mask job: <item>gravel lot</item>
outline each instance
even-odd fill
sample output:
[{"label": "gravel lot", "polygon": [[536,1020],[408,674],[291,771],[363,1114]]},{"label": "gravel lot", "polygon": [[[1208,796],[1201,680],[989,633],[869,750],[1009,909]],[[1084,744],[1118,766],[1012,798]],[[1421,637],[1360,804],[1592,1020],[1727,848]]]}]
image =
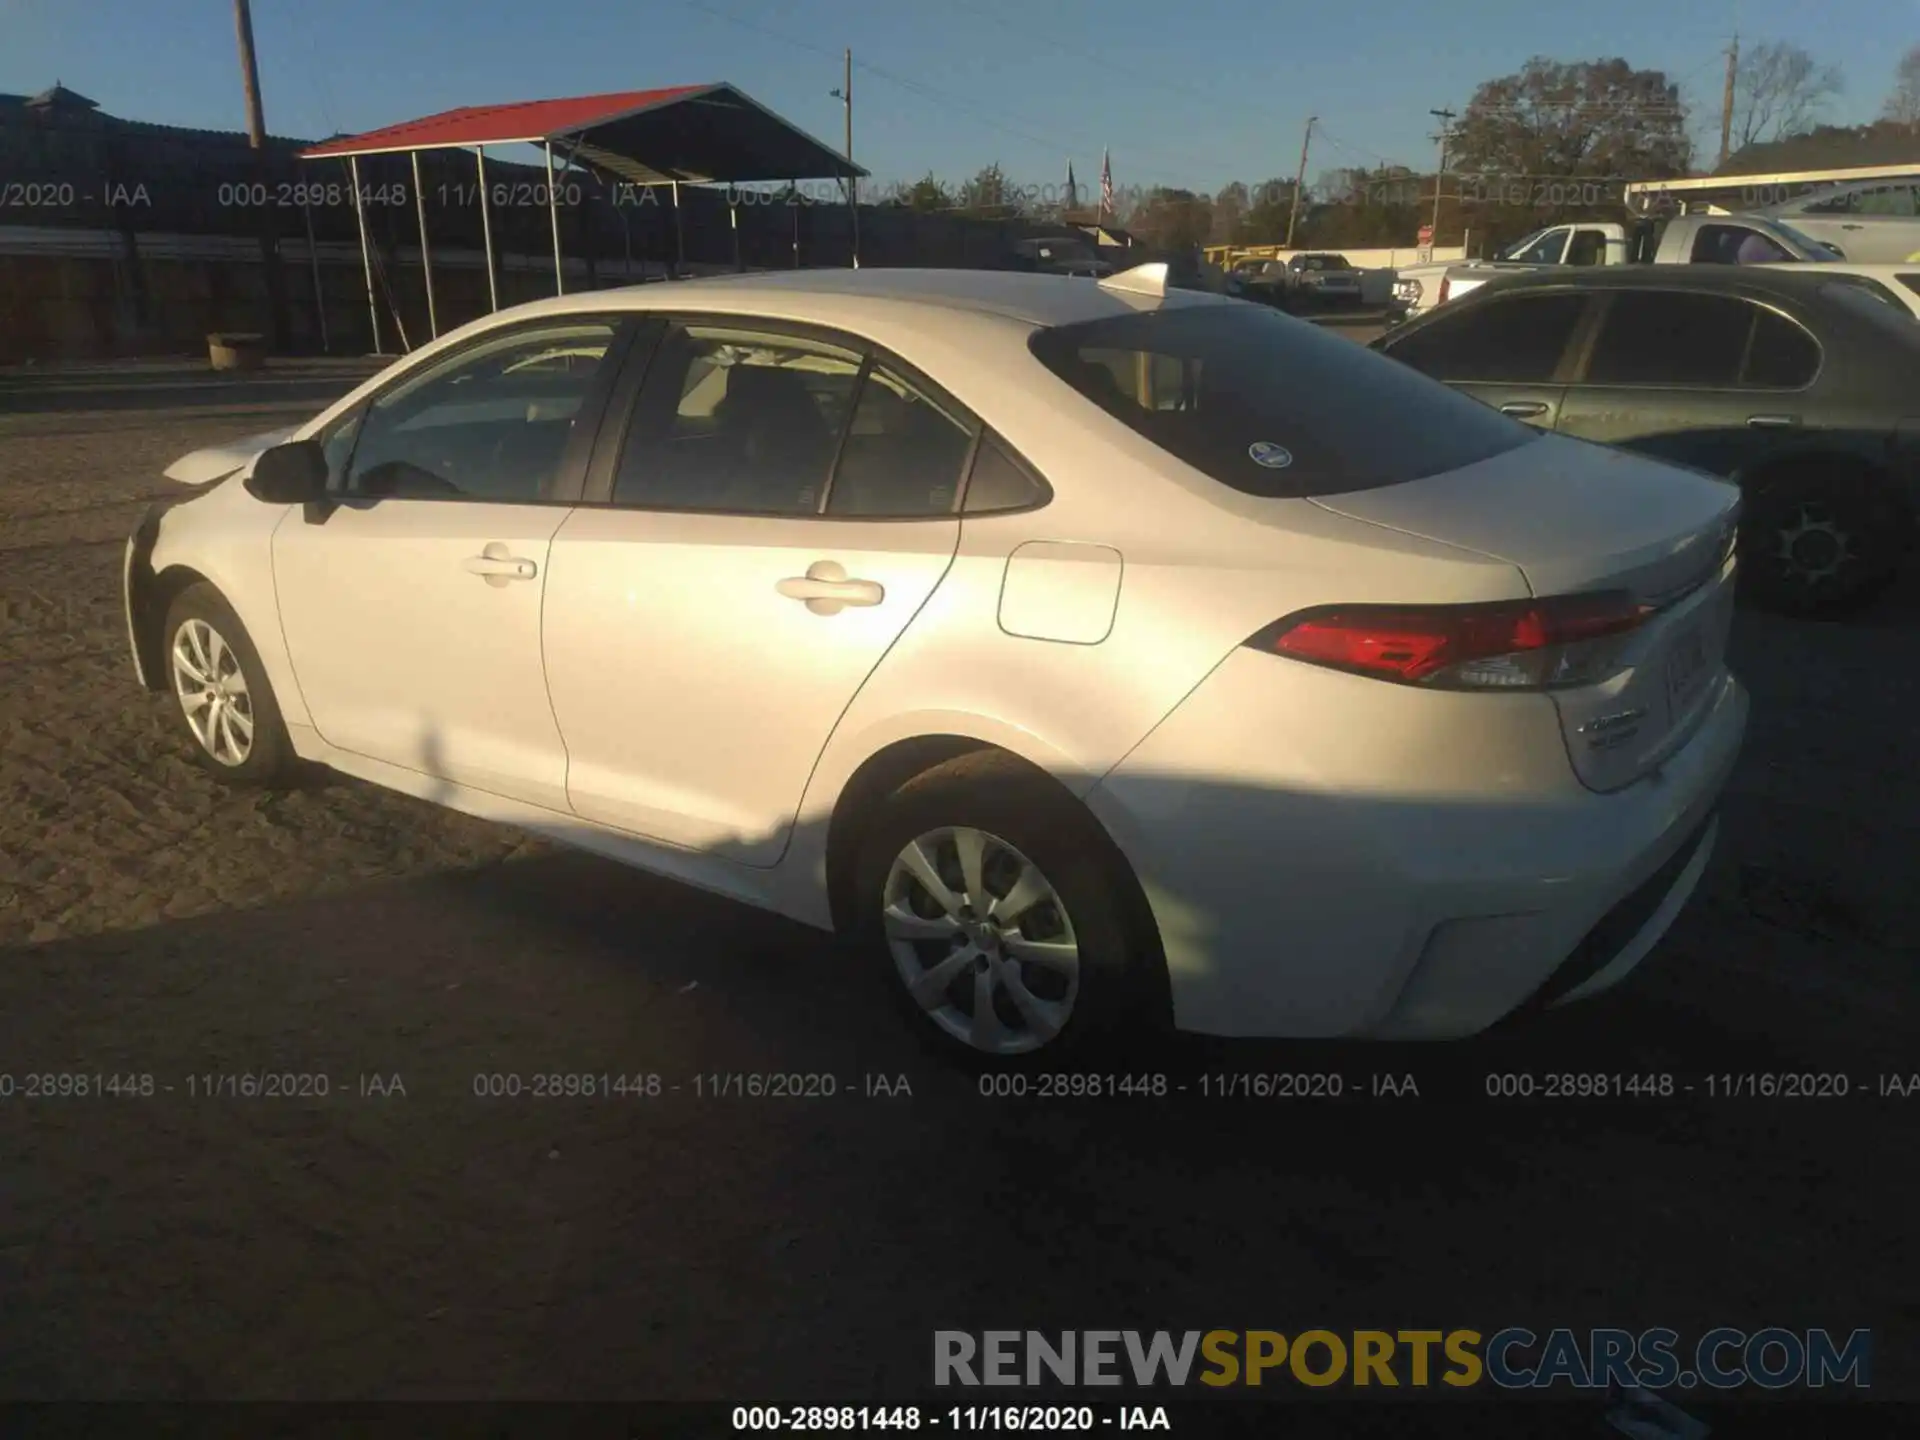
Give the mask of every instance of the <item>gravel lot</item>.
[{"label": "gravel lot", "polygon": [[[1735,661],[1755,696],[1754,720],[1711,877],[1651,968],[1623,993],[1514,1032],[1446,1048],[1181,1044],[1143,1065],[1413,1074],[1423,1098],[1331,1104],[993,1101],[930,1065],[825,939],[771,918],[344,780],[272,797],[225,793],[189,765],[160,700],[133,687],[117,595],[121,545],[165,463],[186,449],[298,419],[315,401],[269,388],[238,405],[85,395],[13,407],[0,391],[0,1073],[152,1074],[153,1096],[0,1102],[0,1398],[863,1398],[921,1390],[934,1327],[1624,1325],[1875,1328],[1875,1392],[1920,1400],[1914,1206],[1920,1102],[1861,1095],[1882,1075],[1920,1072],[1920,766],[1914,763],[1920,588],[1843,627],[1740,617]],[[1482,1098],[1489,1071],[1670,1071],[1699,1090],[1667,1101],[1495,1104]],[[653,1100],[478,1100],[476,1074],[657,1072],[669,1090]],[[1709,1071],[1844,1071],[1857,1092],[1845,1101],[1710,1100]],[[701,1098],[695,1076],[734,1071],[827,1072],[842,1093],[810,1101]],[[326,1099],[195,1099],[187,1077],[239,1071],[326,1074]],[[912,1098],[858,1094],[868,1074],[907,1077]]]}]

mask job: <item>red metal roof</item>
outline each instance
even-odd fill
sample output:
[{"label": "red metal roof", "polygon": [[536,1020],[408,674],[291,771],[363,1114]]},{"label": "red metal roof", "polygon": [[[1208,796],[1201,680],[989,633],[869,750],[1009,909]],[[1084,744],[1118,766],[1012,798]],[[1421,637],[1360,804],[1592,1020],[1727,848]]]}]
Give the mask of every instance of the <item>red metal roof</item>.
[{"label": "red metal roof", "polygon": [[673,101],[720,88],[717,83],[482,106],[463,107],[352,136],[334,138],[301,152],[304,159],[324,157],[543,140],[584,131]]}]

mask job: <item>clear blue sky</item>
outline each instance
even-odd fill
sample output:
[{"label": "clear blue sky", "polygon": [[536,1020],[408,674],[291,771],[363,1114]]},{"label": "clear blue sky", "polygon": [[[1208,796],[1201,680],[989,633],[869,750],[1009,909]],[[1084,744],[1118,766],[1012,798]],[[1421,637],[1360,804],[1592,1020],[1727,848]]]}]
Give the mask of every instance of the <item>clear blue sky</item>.
[{"label": "clear blue sky", "polygon": [[[1478,82],[1514,71],[1532,54],[1571,60],[1616,55],[1679,80],[1698,117],[1696,135],[1716,130],[1727,36],[1794,41],[1845,72],[1849,87],[1827,118],[1856,123],[1876,114],[1900,52],[1920,39],[1920,0],[1614,0],[1548,5],[1532,0],[1374,0],[1368,4],[1139,0],[526,0],[253,0],[266,116],[272,133],[308,137],[365,129],[459,105],[727,79],[825,141],[840,141],[840,48],[855,50],[855,156],[883,181],[912,180],[930,169],[954,181],[995,160],[1022,183],[1057,183],[1071,158],[1082,186],[1097,180],[1101,146],[1111,147],[1116,186],[1175,184],[1204,189],[1292,173],[1306,115],[1322,117],[1308,172],[1387,159],[1429,168],[1433,107],[1463,108]],[[244,121],[230,0],[0,0],[0,91],[33,92],[59,79],[118,115],[182,125],[242,129]]]}]

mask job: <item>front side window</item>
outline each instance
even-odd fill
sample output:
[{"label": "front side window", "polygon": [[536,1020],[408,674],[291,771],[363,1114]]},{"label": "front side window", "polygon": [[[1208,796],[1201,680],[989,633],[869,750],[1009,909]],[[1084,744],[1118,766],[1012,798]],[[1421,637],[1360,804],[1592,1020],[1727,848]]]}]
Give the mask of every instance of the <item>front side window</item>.
[{"label": "front side window", "polygon": [[1035,357],[1065,384],[1176,459],[1237,490],[1266,498],[1329,495],[1395,484],[1475,463],[1539,439],[1539,433],[1324,329],[1295,320],[1266,307],[1223,302],[1186,305],[1044,329],[1029,342]]},{"label": "front side window", "polygon": [[1588,302],[1581,293],[1561,292],[1492,298],[1481,304],[1449,313],[1444,307],[1431,321],[1384,348],[1387,354],[1431,377],[1447,382],[1548,383],[1554,376]]},{"label": "front side window", "polygon": [[582,405],[601,375],[615,334],[611,323],[575,321],[520,329],[464,348],[400,382],[374,400],[361,423],[344,489],[348,495],[367,498],[459,498],[498,502],[533,502],[551,498]]},{"label": "front side window", "polygon": [[1556,229],[1544,232],[1540,238],[1508,257],[1517,262],[1537,264],[1556,264],[1560,262],[1568,240],[1568,232]]}]

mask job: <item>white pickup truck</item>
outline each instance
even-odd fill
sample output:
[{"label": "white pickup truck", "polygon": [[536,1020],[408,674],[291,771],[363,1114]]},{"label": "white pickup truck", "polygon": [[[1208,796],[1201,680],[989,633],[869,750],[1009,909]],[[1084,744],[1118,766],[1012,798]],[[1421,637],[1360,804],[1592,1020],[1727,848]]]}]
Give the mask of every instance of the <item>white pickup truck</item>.
[{"label": "white pickup truck", "polygon": [[1746,264],[1834,261],[1839,252],[1774,218],[1750,214],[1728,215],[1700,214],[1626,224],[1585,221],[1551,227],[1530,234],[1485,261],[1438,262],[1399,269],[1395,285],[1395,321],[1414,316],[1468,292],[1500,274],[1562,265],[1579,266],[1633,263],[1701,263]]}]

